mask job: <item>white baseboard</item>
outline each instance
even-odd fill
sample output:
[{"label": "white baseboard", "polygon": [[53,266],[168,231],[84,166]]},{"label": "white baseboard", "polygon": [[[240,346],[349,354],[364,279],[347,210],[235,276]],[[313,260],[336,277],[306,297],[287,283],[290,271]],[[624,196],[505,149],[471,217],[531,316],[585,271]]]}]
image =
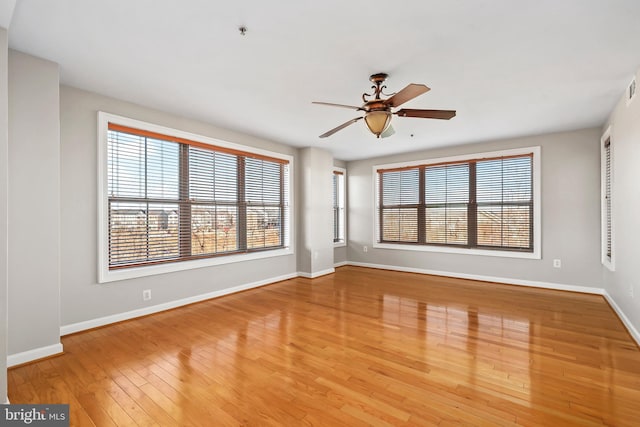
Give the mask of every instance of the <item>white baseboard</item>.
[{"label": "white baseboard", "polygon": [[377,264],[357,262],[349,262],[349,265],[390,270],[415,273],[457,278],[499,283],[549,289],[576,292],[603,295],[605,291],[601,288],[571,285],[548,282],[534,281],[509,278],[461,273],[424,269]]},{"label": "white baseboard", "polygon": [[613,309],[620,319],[632,337],[640,347],[640,332],[636,329],[628,318],[612,297],[611,297],[606,290],[602,293],[609,304]]},{"label": "white baseboard", "polygon": [[61,326],[60,331],[60,335],[62,336],[94,328],[159,312],[202,301],[234,293],[254,288],[297,277],[297,273],[290,274],[272,278],[224,289],[165,303],[125,312],[71,324]]},{"label": "white baseboard", "polygon": [[344,261],[342,262],[334,263],[334,269],[340,267],[344,266],[349,265],[349,263],[348,261]]},{"label": "white baseboard", "polygon": [[38,348],[19,353],[13,354],[7,356],[7,367],[10,367],[30,362],[47,357],[63,353],[63,345],[60,343],[52,345]]},{"label": "white baseboard", "polygon": [[311,278],[311,279],[315,278],[329,274],[331,274],[335,272],[335,268],[330,268],[328,269],[312,273],[302,272],[297,272],[298,276],[306,278]]}]

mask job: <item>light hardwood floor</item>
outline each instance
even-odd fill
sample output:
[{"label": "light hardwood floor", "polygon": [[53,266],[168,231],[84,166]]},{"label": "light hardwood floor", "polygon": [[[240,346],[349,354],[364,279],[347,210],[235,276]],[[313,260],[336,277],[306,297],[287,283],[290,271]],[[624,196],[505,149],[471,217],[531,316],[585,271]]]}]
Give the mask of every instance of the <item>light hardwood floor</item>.
[{"label": "light hardwood floor", "polygon": [[529,288],[354,267],[342,267],[334,274],[315,279],[295,279],[62,338],[66,354],[9,370],[9,396],[12,403],[70,403],[72,425],[210,426],[263,425],[282,426],[447,425],[640,426],[640,351],[614,313],[601,296]]}]

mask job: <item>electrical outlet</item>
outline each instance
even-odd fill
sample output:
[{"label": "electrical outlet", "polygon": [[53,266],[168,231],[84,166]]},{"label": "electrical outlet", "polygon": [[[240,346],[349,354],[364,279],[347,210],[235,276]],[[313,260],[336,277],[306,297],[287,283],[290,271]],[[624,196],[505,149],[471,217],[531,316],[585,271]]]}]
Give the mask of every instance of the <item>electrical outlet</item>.
[{"label": "electrical outlet", "polygon": [[143,290],[143,299],[144,301],[148,301],[151,300],[151,290],[149,289],[145,290]]},{"label": "electrical outlet", "polygon": [[556,268],[561,268],[561,259],[554,259],[553,262],[553,267]]},{"label": "electrical outlet", "polygon": [[363,252],[366,252],[364,253],[368,252],[368,247],[366,246],[363,247]]}]

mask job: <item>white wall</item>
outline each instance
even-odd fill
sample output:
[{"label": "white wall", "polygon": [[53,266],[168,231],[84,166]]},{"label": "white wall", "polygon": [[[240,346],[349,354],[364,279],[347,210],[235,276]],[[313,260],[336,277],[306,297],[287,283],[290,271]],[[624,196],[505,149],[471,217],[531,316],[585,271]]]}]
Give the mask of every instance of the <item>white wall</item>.
[{"label": "white wall", "polygon": [[338,247],[334,247],[334,265],[342,265],[348,261],[347,256],[347,246],[340,246]]},{"label": "white wall", "polygon": [[[640,272],[638,240],[640,234],[640,221],[638,217],[640,207],[640,95],[636,95],[635,99],[628,105],[623,95],[612,113],[604,130],[610,126],[610,133],[612,152],[612,213],[614,228],[613,252],[615,260],[615,273],[604,268],[604,286],[620,313],[634,329],[634,337],[640,344]],[[637,73],[636,81],[640,83],[640,73]]]},{"label": "white wall", "polygon": [[300,183],[298,192],[299,206],[300,233],[298,243],[298,271],[308,277],[313,277],[333,271],[334,259],[333,235],[332,194],[332,181],[333,159],[330,152],[316,148],[305,148],[300,150],[300,157],[298,178]]},{"label": "white wall", "polygon": [[[350,262],[397,267],[410,270],[430,270],[456,275],[499,279],[506,282],[537,285],[561,285],[556,287],[567,289],[601,289],[600,248],[600,201],[599,129],[584,130],[497,141],[432,150],[353,162],[348,162],[349,212],[348,258]],[[542,184],[542,256],[541,260],[384,249],[373,249],[374,233],[373,216],[374,210],[372,165],[477,153],[529,146],[541,146]],[[553,268],[552,261],[555,257],[562,260],[562,269]],[[368,246],[368,252],[363,252],[363,246]]]},{"label": "white wall", "polygon": [[0,28],[0,403],[5,403],[7,399],[7,374],[6,370],[7,354],[7,335],[8,331],[7,312],[7,218],[8,194],[7,196],[8,166],[8,37],[7,32],[4,28]]},{"label": "white wall", "polygon": [[18,52],[9,50],[8,117],[9,121],[8,236],[8,297],[10,302],[8,310],[8,352],[14,363],[22,363],[30,358],[29,354],[42,357],[62,350],[59,339],[60,311],[60,277],[59,258],[60,236],[60,178],[59,101],[59,72],[57,64]]},{"label": "white wall", "polygon": [[[249,146],[295,156],[298,150],[283,145],[214,127],[205,123],[194,121],[100,95],[61,85],[61,205],[62,209],[61,272],[61,306],[63,333],[116,320],[122,315],[142,314],[156,306],[181,301],[203,295],[223,293],[228,289],[290,277],[297,271],[295,255],[241,262],[103,284],[97,282],[97,112],[102,111]],[[142,292],[145,288],[152,290],[152,301],[142,302]],[[298,166],[294,160],[294,169]]]}]

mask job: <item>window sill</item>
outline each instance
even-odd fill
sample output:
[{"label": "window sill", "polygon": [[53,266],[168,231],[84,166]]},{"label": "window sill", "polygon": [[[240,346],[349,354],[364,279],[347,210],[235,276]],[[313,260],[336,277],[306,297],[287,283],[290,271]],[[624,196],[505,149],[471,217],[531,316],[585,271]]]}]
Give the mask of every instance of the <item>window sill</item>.
[{"label": "window sill", "polygon": [[116,281],[143,277],[160,274],[228,264],[289,255],[294,253],[291,248],[273,250],[244,254],[232,255],[188,261],[178,261],[178,262],[115,270],[101,269],[99,279],[99,283],[106,283]]},{"label": "window sill", "polygon": [[614,272],[615,272],[615,265],[612,261],[608,259],[604,259],[602,262],[602,263],[609,271]]},{"label": "window sill", "polygon": [[528,252],[505,251],[497,250],[474,249],[438,246],[414,245],[410,245],[383,243],[374,243],[373,248],[383,249],[402,250],[425,252],[450,253],[457,254],[511,258],[530,259],[541,259],[540,251]]}]

